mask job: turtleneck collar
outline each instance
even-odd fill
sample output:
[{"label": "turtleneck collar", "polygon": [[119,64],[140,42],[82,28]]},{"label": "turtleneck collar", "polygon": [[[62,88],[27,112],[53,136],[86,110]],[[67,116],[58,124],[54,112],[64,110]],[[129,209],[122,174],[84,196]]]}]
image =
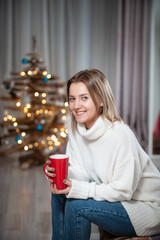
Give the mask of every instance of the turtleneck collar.
[{"label": "turtleneck collar", "polygon": [[108,120],[103,120],[102,117],[99,117],[91,128],[87,130],[84,124],[78,123],[77,124],[77,129],[80,135],[84,137],[89,140],[94,140],[102,136],[107,129],[112,126],[112,123]]}]

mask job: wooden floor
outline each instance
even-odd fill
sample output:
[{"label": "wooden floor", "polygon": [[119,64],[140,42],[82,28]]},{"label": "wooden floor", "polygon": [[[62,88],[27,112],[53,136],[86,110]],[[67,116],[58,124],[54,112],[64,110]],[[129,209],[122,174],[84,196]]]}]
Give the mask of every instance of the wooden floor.
[{"label": "wooden floor", "polygon": [[[51,217],[50,196],[51,196],[48,182],[44,176],[41,166],[34,167],[28,170],[21,170],[19,166],[19,162],[15,156],[9,157],[0,157],[0,240],[51,240]],[[91,240],[99,240],[99,236],[96,225],[92,225],[92,229]]]}]

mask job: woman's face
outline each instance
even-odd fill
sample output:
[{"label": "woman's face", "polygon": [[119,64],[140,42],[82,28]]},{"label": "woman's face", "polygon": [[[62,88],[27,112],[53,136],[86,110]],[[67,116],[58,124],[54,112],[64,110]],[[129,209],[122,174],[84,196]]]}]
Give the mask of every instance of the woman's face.
[{"label": "woman's face", "polygon": [[[100,115],[99,111],[97,111],[96,107],[93,101],[85,84],[81,82],[76,82],[78,83],[73,83],[70,85],[69,92],[69,107],[75,118],[78,123],[82,123],[85,124],[86,128],[89,129],[91,128],[99,116]],[[99,107],[100,109],[100,105],[99,103]]]}]

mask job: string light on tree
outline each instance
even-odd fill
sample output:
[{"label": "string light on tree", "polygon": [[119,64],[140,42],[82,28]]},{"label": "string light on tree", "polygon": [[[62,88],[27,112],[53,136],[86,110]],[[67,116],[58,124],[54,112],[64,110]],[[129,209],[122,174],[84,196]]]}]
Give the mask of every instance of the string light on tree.
[{"label": "string light on tree", "polygon": [[[9,142],[9,138],[15,138],[15,145],[9,147],[9,144],[4,144],[9,148],[6,150],[0,150],[0,154],[9,154],[15,151],[20,152],[19,160],[21,168],[25,169],[31,166],[43,163],[47,160],[49,155],[56,153],[64,153],[66,146],[67,139],[66,122],[68,107],[66,100],[64,88],[65,88],[65,83],[63,83],[55,76],[48,72],[43,62],[42,55],[36,52],[36,40],[33,36],[32,43],[32,52],[27,54],[21,61],[23,68],[19,73],[11,72],[11,78],[3,82],[6,93],[5,94],[5,99],[2,95],[2,99],[7,102],[3,122],[0,123],[1,129],[7,128],[8,132],[1,137],[1,139],[6,138],[5,142]],[[10,113],[11,110],[14,114]],[[26,152],[24,155],[21,153]],[[7,93],[9,97],[6,97]],[[11,107],[9,103],[12,103]]]}]

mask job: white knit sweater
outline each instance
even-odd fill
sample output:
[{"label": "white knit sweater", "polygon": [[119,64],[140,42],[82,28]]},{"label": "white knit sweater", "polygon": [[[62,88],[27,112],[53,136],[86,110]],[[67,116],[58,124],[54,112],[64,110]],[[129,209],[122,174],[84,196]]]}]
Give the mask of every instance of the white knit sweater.
[{"label": "white knit sweater", "polygon": [[87,130],[83,124],[78,124],[74,134],[71,129],[70,119],[68,125],[69,135],[69,139],[67,147],[67,153],[70,157],[69,178],[72,182],[72,187],[67,197],[68,198],[85,199],[92,198],[98,201],[102,201],[105,200],[111,202],[121,201],[129,216],[135,229],[137,235],[140,236],[154,235],[160,233],[160,174],[158,170],[154,165],[148,155],[144,151],[139,144],[130,128],[125,124],[121,122],[115,122],[114,126],[107,120],[103,121],[100,116],[91,129]]}]

